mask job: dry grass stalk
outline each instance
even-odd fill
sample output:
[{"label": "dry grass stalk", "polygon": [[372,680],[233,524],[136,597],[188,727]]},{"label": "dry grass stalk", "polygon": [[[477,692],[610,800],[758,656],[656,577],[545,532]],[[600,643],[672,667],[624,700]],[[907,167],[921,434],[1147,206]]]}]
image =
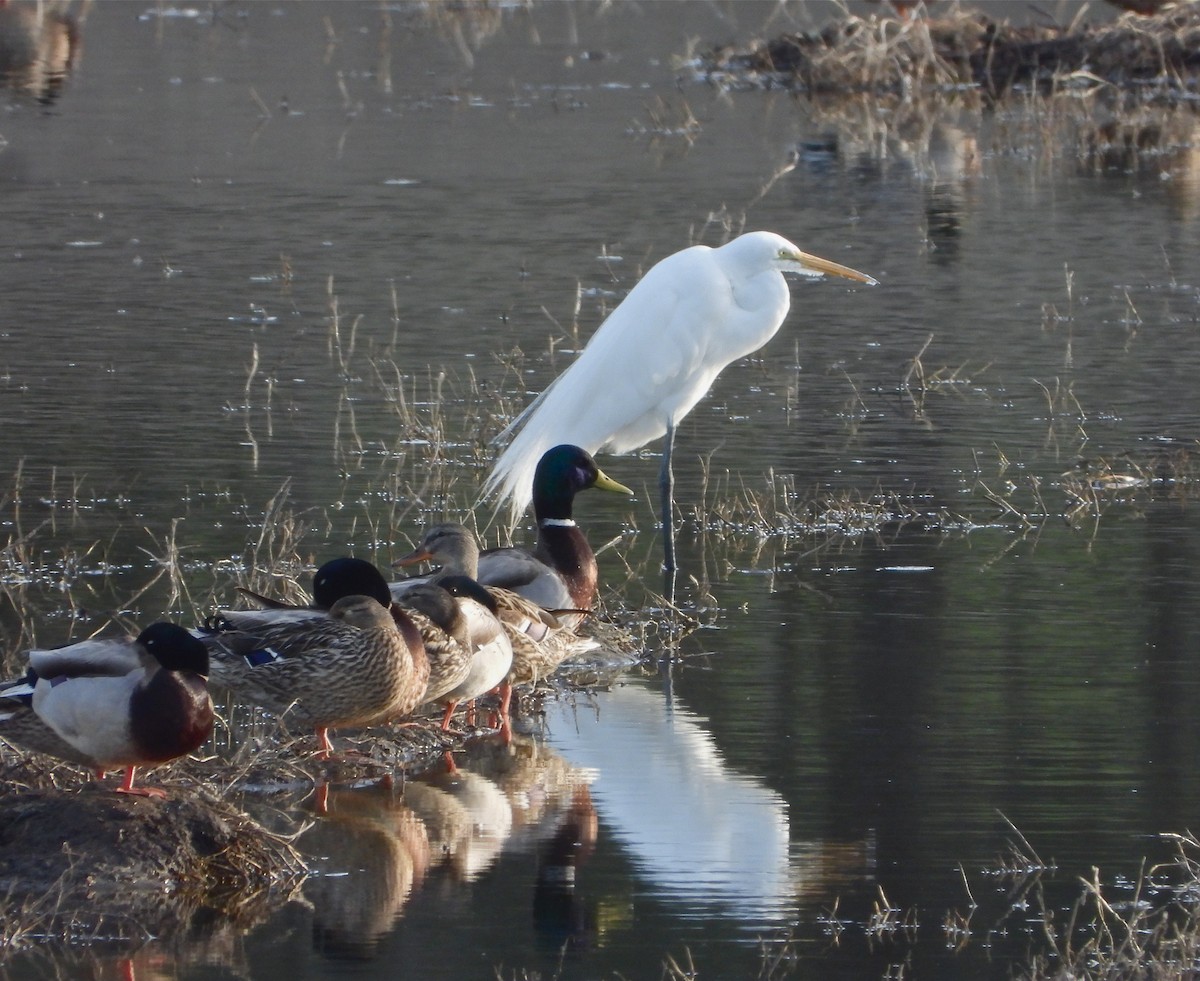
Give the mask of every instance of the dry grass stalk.
[{"label": "dry grass stalk", "polygon": [[1124,16],[1109,24],[1090,25],[1079,21],[1065,27],[1054,24],[1019,26],[993,19],[985,9],[973,10],[957,5],[936,17],[845,16],[816,33],[793,33],[739,47],[719,47],[701,56],[700,65],[706,77],[726,85],[788,85],[812,94],[889,93],[911,98],[924,92],[974,86],[996,99],[1022,87],[1036,87],[1050,93],[1063,87],[1155,85],[1160,92],[1184,94],[1187,80],[1200,71],[1200,11],[1192,4],[1178,4],[1150,17]]}]

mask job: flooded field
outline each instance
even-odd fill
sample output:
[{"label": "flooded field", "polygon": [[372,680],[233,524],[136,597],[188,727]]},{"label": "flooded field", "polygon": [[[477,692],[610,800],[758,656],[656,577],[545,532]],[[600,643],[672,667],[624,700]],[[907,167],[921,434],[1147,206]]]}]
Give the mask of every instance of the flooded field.
[{"label": "flooded field", "polygon": [[[818,99],[702,78],[698,51],[826,23],[834,3],[166,4],[114,2],[74,8],[81,21],[43,41],[57,71],[8,71],[0,97],[0,507],[0,618],[7,678],[23,671],[22,651],[169,618],[192,624],[247,585],[273,593],[347,552],[388,566],[439,519],[468,519],[495,542],[502,534],[478,499],[502,427],[556,376],[648,267],[673,251],[761,227],[880,280],[871,290],[842,280],[792,281],[792,313],[769,346],[728,368],[680,428],[675,449],[679,568],[675,611],[663,604],[657,510],[658,448],[598,462],[637,495],[581,494],[575,513],[600,555],[603,610],[634,638],[632,659],[597,685],[560,686],[522,717],[511,747],[480,739],[456,755],[457,776],[437,770],[387,786],[334,784],[323,815],[302,778],[276,794],[218,783],[214,791],[293,841],[312,872],[293,899],[259,918],[198,909],[173,932],[66,944],[59,938],[0,950],[4,977],[363,978],[1009,977],[1049,950],[1041,910],[1066,917],[1095,866],[1115,907],[1134,898],[1142,864],[1168,860],[1200,810],[1200,723],[1196,722],[1200,532],[1195,493],[1200,353],[1200,155],[1194,109],[1145,103],[1118,115],[1092,85],[985,106],[968,90],[927,99]],[[274,734],[260,723],[253,736],[220,730],[203,757]],[[201,767],[155,774],[181,796]],[[1053,3],[1050,15],[1069,22],[1079,6]]]}]

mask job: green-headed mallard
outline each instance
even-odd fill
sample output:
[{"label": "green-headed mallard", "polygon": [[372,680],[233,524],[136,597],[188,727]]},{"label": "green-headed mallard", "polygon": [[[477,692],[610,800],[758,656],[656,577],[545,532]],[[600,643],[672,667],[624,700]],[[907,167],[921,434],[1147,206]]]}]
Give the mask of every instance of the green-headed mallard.
[{"label": "green-headed mallard", "polygon": [[163,796],[163,790],[133,787],[137,767],[166,762],[191,752],[204,743],[213,728],[213,708],[205,682],[209,669],[208,651],[185,628],[163,622],[150,625],[135,638],[89,640],[57,649],[30,651],[27,676],[0,689],[0,735],[14,743],[95,769],[100,776],[107,769],[125,768],[121,792]]},{"label": "green-headed mallard", "polygon": [[386,579],[374,565],[366,560],[352,557],[339,557],[323,563],[314,574],[311,605],[303,606],[271,598],[240,586],[239,591],[266,610],[328,610],[338,599],[351,595],[366,595],[372,597],[385,606],[390,605],[391,599]]},{"label": "green-headed mallard", "polygon": [[485,550],[480,554],[477,579],[482,585],[507,587],[546,609],[591,609],[596,596],[598,572],[595,557],[587,540],[573,519],[573,504],[576,493],[589,488],[632,494],[632,490],[603,473],[588,452],[575,445],[563,444],[546,451],[537,464],[532,483],[532,497],[537,529],[536,545],[532,552],[510,547]]}]

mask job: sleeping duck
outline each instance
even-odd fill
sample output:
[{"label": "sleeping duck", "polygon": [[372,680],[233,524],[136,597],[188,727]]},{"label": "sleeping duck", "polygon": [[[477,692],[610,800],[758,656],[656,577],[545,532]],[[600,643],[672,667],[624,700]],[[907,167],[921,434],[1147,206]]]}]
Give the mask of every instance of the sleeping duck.
[{"label": "sleeping duck", "polygon": [[287,717],[316,730],[321,758],[333,753],[327,730],[338,727],[371,725],[411,712],[424,694],[425,653],[418,629],[407,616],[364,594],[340,597],[328,609],[224,611],[196,632],[208,649],[212,664],[212,684],[249,700],[278,715]]},{"label": "sleeping duck", "polygon": [[108,769],[125,768],[125,779],[117,791],[150,796],[166,796],[160,788],[134,788],[136,767],[163,763],[194,751],[206,741],[213,726],[213,706],[205,683],[209,668],[208,651],[185,628],[161,621],[146,628],[135,638],[90,640],[56,649],[30,651],[27,677],[0,687],[0,736],[19,745],[95,769],[99,777]]},{"label": "sleeping duck", "polygon": [[312,603],[304,606],[272,598],[240,586],[239,591],[264,609],[270,611],[307,611],[318,610],[327,611],[340,598],[351,595],[366,595],[372,597],[385,606],[391,605],[391,597],[386,579],[378,569],[367,560],[351,557],[339,557],[328,561],[318,568],[313,578]]},{"label": "sleeping duck", "polygon": [[[534,683],[551,675],[568,656],[589,650],[597,646],[595,640],[575,634],[557,616],[516,592],[497,586],[486,586],[486,590],[507,633],[513,649],[512,666],[501,687],[501,714],[506,717],[513,686]],[[439,565],[441,569],[426,580],[435,583],[464,578],[472,580],[478,576],[479,548],[473,532],[462,524],[442,523],[430,527],[416,549],[396,561],[393,565],[406,566],[429,560]],[[406,580],[391,584],[392,595],[402,597],[410,584],[421,580]]]}]

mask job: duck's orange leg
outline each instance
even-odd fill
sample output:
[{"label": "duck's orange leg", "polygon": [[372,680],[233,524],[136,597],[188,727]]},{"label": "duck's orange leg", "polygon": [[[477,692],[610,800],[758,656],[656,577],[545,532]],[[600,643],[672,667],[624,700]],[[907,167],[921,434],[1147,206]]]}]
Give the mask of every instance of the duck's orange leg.
[{"label": "duck's orange leg", "polygon": [[126,767],[124,782],[114,790],[117,792],[139,796],[159,798],[166,798],[167,794],[165,790],[155,787],[133,787],[137,767],[133,766]]}]

